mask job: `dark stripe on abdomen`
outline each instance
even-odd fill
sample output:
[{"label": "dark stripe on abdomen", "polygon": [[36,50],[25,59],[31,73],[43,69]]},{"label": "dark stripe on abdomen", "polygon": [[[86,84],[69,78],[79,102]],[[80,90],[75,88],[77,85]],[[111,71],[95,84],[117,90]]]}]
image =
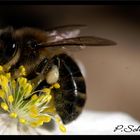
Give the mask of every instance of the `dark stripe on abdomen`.
[{"label": "dark stripe on abdomen", "polygon": [[[60,78],[61,92],[63,92],[59,94],[55,94],[55,97],[56,109],[62,119],[65,124],[70,122],[74,120],[78,117],[81,112],[86,100],[86,87],[84,79],[79,68],[75,62],[72,58],[65,54],[61,54],[57,56],[54,57],[58,59],[55,59],[60,61],[60,69],[59,67]],[[56,63],[57,65],[57,62]]]}]

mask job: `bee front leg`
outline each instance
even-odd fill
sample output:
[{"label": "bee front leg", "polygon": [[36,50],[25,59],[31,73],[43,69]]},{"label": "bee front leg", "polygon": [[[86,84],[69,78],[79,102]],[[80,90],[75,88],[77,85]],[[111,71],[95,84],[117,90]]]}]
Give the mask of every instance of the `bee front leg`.
[{"label": "bee front leg", "polygon": [[58,66],[54,64],[54,60],[52,59],[50,60],[44,59],[39,65],[37,69],[36,70],[36,76],[37,74],[36,78],[32,79],[32,82],[36,84],[34,85],[38,85],[37,86],[44,80],[46,80],[47,83],[51,85],[52,84],[56,83],[59,79],[59,70]]}]

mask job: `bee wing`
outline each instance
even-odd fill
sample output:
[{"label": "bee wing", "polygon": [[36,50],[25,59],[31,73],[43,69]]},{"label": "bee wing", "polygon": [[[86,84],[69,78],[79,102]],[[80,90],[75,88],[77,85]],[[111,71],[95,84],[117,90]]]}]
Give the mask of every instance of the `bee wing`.
[{"label": "bee wing", "polygon": [[98,37],[90,36],[82,36],[84,37],[80,37],[70,38],[66,39],[51,43],[45,43],[39,44],[43,47],[44,45],[44,47],[48,47],[53,49],[57,49],[60,48],[73,51],[78,50],[80,50],[86,47],[91,46],[89,47],[105,46],[109,46],[116,45],[116,42],[106,39]]},{"label": "bee wing", "polygon": [[85,25],[66,25],[62,26],[56,27],[52,29],[48,29],[46,32],[47,37],[50,39],[48,39],[49,41],[47,42],[55,42],[60,41],[65,39],[77,37],[80,33],[80,28],[85,27]]}]

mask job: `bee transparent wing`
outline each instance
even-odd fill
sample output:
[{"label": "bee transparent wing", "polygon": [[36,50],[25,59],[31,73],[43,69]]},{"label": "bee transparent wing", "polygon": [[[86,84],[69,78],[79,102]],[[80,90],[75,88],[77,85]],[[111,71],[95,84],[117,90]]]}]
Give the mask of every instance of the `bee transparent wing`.
[{"label": "bee transparent wing", "polygon": [[50,47],[52,49],[56,49],[60,48],[73,51],[78,50],[80,50],[86,47],[91,46],[89,47],[105,46],[110,46],[115,45],[117,44],[113,41],[106,39],[98,37],[90,36],[82,36],[84,37],[80,37],[70,38],[59,41],[51,43],[42,43],[41,46],[44,47],[42,46],[46,47]]},{"label": "bee transparent wing", "polygon": [[77,37],[80,33],[80,28],[85,27],[85,25],[65,25],[63,26],[55,27],[55,28],[47,30],[46,33],[47,37],[49,37],[49,41],[47,42],[55,42],[60,41],[65,39]]}]

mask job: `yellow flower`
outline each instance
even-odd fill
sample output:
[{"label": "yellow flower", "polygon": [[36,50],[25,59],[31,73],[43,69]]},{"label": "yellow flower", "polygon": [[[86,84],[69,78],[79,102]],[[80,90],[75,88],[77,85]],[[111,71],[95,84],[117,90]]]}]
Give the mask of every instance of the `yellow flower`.
[{"label": "yellow flower", "polygon": [[44,88],[39,90],[35,90],[34,87],[36,87],[35,83],[33,83],[26,78],[21,76],[26,75],[26,69],[22,66],[20,66],[19,69],[20,75],[16,78],[12,77],[11,72],[5,73],[2,66],[0,66],[0,72],[2,71],[2,73],[0,73],[0,87],[1,87],[0,92],[0,97],[2,101],[0,103],[1,107],[11,118],[16,119],[20,122],[19,123],[33,127],[38,127],[44,124],[44,123],[48,123],[52,120],[56,121],[58,124],[61,131],[65,133],[66,129],[63,124],[57,113],[53,99],[54,93],[52,92],[52,88],[60,88],[59,82],[52,85],[51,84],[49,88]]}]

